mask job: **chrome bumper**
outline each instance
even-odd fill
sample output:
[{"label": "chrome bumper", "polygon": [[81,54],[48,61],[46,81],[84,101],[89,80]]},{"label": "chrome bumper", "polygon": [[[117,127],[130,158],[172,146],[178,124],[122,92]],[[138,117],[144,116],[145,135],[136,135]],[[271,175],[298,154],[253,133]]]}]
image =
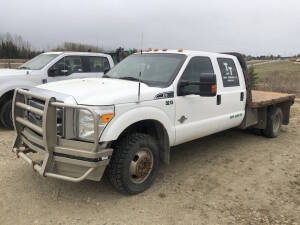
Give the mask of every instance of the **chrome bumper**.
[{"label": "chrome bumper", "polygon": [[[85,179],[100,181],[104,171],[110,160],[113,151],[114,150],[98,143],[99,135],[97,116],[95,112],[86,106],[72,105],[57,102],[55,98],[38,95],[29,91],[18,89],[15,92],[13,102],[13,118],[17,136],[12,151],[31,165],[34,170],[38,172],[41,176],[49,177],[74,182],[79,182]],[[93,115],[94,121],[94,135],[95,133],[94,143],[83,142],[81,141],[64,139],[62,136],[57,135],[57,108],[64,109],[70,108],[73,109],[83,109],[88,111]],[[39,126],[29,121],[28,116],[28,112],[42,117],[42,126]],[[36,99],[44,103],[42,110],[29,105],[29,99]],[[30,153],[37,153],[41,160],[35,161],[30,157]]]}]

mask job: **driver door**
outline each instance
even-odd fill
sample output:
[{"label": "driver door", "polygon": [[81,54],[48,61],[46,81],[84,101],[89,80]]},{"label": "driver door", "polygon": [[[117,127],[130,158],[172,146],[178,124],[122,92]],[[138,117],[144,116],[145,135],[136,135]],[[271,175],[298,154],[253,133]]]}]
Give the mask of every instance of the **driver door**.
[{"label": "driver door", "polygon": [[[217,99],[216,95],[212,96],[201,96],[198,94],[180,94],[180,82],[183,81],[199,82],[200,78],[200,75],[203,76],[210,74],[215,74],[215,72],[210,58],[203,56],[194,56],[189,62],[178,83],[177,92],[177,96],[175,100],[176,108],[176,118],[175,122],[176,136],[176,144],[179,144],[205,136],[210,134],[214,132],[218,127],[219,117],[221,112],[217,103]],[[195,93],[199,90],[199,86],[195,86],[191,85],[185,87],[187,93]],[[218,85],[216,85],[215,93],[218,94]]]},{"label": "driver door", "polygon": [[69,79],[72,79],[85,77],[84,73],[83,66],[82,58],[79,56],[66,56],[49,68],[48,73],[48,77],[47,82],[51,82]]}]

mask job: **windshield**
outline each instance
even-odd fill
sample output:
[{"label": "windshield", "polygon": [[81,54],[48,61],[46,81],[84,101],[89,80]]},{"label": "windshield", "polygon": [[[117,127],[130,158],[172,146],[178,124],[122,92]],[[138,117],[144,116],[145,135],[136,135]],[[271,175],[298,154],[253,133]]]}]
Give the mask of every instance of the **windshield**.
[{"label": "windshield", "polygon": [[141,82],[145,83],[150,86],[166,87],[171,83],[181,67],[186,58],[186,56],[182,54],[172,54],[164,53],[162,54],[158,53],[153,54],[137,54],[129,56],[117,65],[111,70],[107,73],[105,77],[120,79],[126,79],[135,81],[139,81],[139,75],[141,72]]},{"label": "windshield", "polygon": [[39,69],[41,69],[45,66],[51,61],[59,55],[57,54],[40,54],[27,62],[18,67],[20,69],[41,70]]}]

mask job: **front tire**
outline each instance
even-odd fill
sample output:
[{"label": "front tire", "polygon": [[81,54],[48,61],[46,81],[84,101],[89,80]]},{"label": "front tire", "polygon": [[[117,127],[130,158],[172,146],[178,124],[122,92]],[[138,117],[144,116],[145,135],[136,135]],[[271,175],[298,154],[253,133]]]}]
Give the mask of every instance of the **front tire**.
[{"label": "front tire", "polygon": [[111,183],[118,191],[122,193],[131,195],[140,193],[144,191],[149,188],[152,184],[157,174],[158,169],[159,165],[159,150],[156,141],[150,136],[146,134],[139,133],[135,133],[124,137],[119,140],[115,147],[111,160],[106,172]]},{"label": "front tire", "polygon": [[268,137],[269,138],[274,138],[278,136],[279,134],[283,118],[283,114],[281,109],[279,108],[273,108],[268,112],[267,119],[267,125],[265,129],[263,131],[264,136]]},{"label": "front tire", "polygon": [[0,118],[1,122],[5,128],[7,128],[13,130],[14,128],[12,118],[12,100],[10,100],[6,102],[1,109],[0,114]]}]

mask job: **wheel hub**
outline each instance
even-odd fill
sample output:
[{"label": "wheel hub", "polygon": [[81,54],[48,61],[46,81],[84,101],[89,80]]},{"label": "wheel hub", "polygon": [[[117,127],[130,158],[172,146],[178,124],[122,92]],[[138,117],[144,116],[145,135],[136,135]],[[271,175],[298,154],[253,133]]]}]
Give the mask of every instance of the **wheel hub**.
[{"label": "wheel hub", "polygon": [[142,149],[136,153],[133,158],[130,165],[129,171],[131,179],[132,182],[137,183],[141,183],[145,181],[151,173],[153,165],[153,157],[152,152],[148,149]]},{"label": "wheel hub", "polygon": [[280,127],[281,121],[280,115],[276,114],[274,119],[273,128],[274,132],[277,132],[278,131]]}]

